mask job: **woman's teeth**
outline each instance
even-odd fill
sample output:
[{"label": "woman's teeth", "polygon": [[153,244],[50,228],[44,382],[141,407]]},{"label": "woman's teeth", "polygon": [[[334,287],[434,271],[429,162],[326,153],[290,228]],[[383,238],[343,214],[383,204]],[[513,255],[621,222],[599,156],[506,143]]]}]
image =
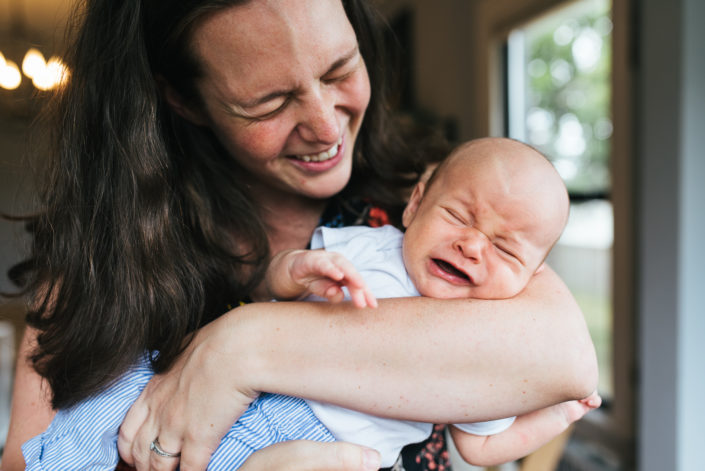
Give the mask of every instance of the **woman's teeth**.
[{"label": "woman's teeth", "polygon": [[313,154],[297,156],[297,158],[305,162],[320,162],[325,161],[337,155],[339,147],[342,142],[342,136],[334,146],[327,150],[316,154]]}]

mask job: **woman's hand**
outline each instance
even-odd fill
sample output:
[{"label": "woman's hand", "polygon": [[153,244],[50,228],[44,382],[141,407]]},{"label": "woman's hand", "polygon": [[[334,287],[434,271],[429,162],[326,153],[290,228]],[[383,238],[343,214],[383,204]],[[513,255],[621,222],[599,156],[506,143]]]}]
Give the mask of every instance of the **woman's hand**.
[{"label": "woman's hand", "polygon": [[[205,470],[212,454],[227,431],[256,397],[257,393],[233,382],[231,378],[249,378],[255,380],[257,371],[261,369],[254,355],[248,356],[247,352],[253,350],[244,339],[261,345],[263,340],[250,332],[239,320],[242,316],[231,313],[202,328],[169,372],[153,378],[128,413],[120,429],[118,447],[122,460],[140,470],[174,470],[178,465],[182,471]],[[292,441],[273,445],[254,453],[239,469],[246,471],[293,470],[310,471],[327,470],[340,471],[377,470],[380,464],[379,452],[348,443],[326,443],[307,441]],[[162,457],[150,450],[150,444],[158,437],[160,448],[169,453],[182,453],[179,458]],[[240,363],[251,366],[247,372],[237,370]]]},{"label": "woman's hand", "polygon": [[378,452],[370,449],[344,442],[327,443],[308,441],[290,441],[280,443],[267,447],[252,454],[239,469],[243,471],[275,471],[279,470],[294,471],[374,471],[379,470],[380,462],[380,456]]},{"label": "woman's hand", "polygon": [[[247,408],[257,395],[256,391],[244,390],[229,379],[243,375],[232,369],[238,363],[232,361],[232,353],[227,347],[229,339],[225,334],[228,319],[217,320],[200,330],[188,347],[169,371],[153,378],[129,411],[120,429],[118,441],[118,449],[123,460],[139,470],[174,470],[179,464],[182,471],[205,470],[211,455],[229,428]],[[150,450],[150,444],[158,437],[160,448],[169,453],[181,453],[181,459],[161,456]]]}]

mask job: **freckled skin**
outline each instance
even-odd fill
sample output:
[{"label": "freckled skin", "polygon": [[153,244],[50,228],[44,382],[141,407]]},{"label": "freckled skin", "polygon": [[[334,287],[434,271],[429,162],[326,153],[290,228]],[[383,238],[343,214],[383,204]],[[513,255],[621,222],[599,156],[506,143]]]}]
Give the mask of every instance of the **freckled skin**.
[{"label": "freckled skin", "polygon": [[[228,151],[251,174],[249,182],[257,192],[259,202],[277,192],[292,198],[328,198],[340,191],[350,179],[353,149],[370,97],[370,84],[364,61],[357,50],[357,39],[340,2],[331,0],[283,0],[292,4],[288,9],[267,1],[249,2],[207,19],[194,31],[194,49],[203,66],[205,76],[196,84],[204,103],[204,109],[190,111],[192,119],[210,127]],[[289,157],[321,153],[333,147],[342,138],[343,150],[339,163],[323,172],[312,171]],[[336,68],[330,68],[344,57],[348,59]],[[262,102],[257,102],[264,97],[271,97]]]}]

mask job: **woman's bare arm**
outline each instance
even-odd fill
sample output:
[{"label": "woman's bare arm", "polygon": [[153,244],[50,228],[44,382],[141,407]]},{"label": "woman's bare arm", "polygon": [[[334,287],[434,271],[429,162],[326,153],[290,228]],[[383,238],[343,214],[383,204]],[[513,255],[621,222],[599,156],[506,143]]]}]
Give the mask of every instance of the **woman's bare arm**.
[{"label": "woman's bare arm", "polygon": [[534,277],[525,291],[510,300],[437,300],[422,298],[381,299],[379,309],[357,310],[349,303],[338,305],[323,303],[263,303],[239,307],[202,329],[169,374],[155,377],[130,412],[122,427],[119,442],[121,456],[147,470],[157,458],[147,447],[157,434],[166,449],[182,451],[181,469],[203,469],[221,437],[260,390],[316,399],[383,416],[435,422],[469,422],[521,414],[556,403],[587,396],[595,389],[597,378],[596,356],[582,316],[569,291],[549,268]]},{"label": "woman's bare arm", "polygon": [[21,451],[21,447],[24,442],[44,431],[53,418],[54,412],[50,405],[49,387],[34,370],[29,362],[28,357],[36,341],[36,331],[28,327],[25,331],[18,353],[17,369],[15,375],[11,415],[11,420],[2,458],[2,471],[25,470],[25,464]]},{"label": "woman's bare arm", "polygon": [[251,387],[258,391],[274,392],[321,400],[383,416],[435,422],[475,421],[521,414],[563,401],[584,398],[596,388],[597,370],[594,349],[579,309],[563,284],[550,269],[536,276],[525,292],[513,299],[497,301],[476,300],[390,299],[380,301],[380,309],[360,311],[349,305],[338,310],[324,304],[285,304],[266,306],[268,313],[260,317],[262,306],[254,306],[242,312],[235,311],[224,320],[222,334],[229,338],[228,330],[248,330],[239,345],[231,345],[233,355],[253,354]]}]

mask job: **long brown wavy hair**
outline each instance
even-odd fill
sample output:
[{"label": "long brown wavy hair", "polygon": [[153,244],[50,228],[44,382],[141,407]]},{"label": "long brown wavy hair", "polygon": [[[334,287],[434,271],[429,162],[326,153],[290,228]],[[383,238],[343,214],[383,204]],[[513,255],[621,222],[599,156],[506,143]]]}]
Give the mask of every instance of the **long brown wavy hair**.
[{"label": "long brown wavy hair", "polygon": [[[38,330],[38,346],[32,355],[33,366],[51,384],[54,408],[68,407],[108,386],[145,351],[155,352],[152,365],[157,373],[167,369],[196,329],[225,312],[229,303],[245,298],[260,280],[269,258],[266,231],[242,179],[243,172],[207,128],[195,126],[176,115],[161,98],[155,77],[165,80],[186,100],[198,106],[200,100],[193,83],[202,71],[189,46],[193,30],[205,16],[250,0],[87,0],[79,9],[80,13],[67,60],[72,73],[69,83],[57,94],[48,114],[53,129],[51,154],[41,184],[40,213],[28,220],[34,239],[29,257],[11,269],[11,276],[30,298],[27,322]],[[393,122],[389,106],[388,56],[380,17],[366,0],[343,0],[345,10],[355,31],[370,75],[372,97],[355,147],[353,173],[340,198],[364,198],[395,213],[403,204],[401,190],[412,185],[429,160],[439,159],[445,150],[411,136]],[[244,244],[232,244],[232,233]]]}]

